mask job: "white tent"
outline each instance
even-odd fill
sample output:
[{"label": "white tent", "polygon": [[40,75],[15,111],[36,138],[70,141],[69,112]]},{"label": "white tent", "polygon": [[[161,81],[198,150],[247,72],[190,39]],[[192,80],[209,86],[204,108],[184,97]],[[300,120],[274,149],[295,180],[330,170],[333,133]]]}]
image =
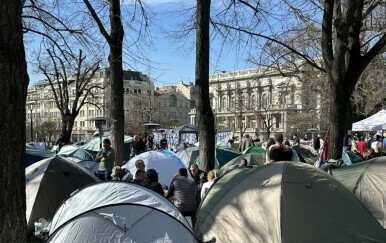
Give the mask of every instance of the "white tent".
[{"label": "white tent", "polygon": [[179,156],[185,165],[187,167],[192,164],[193,164],[196,159],[198,158],[199,154],[199,148],[197,147],[189,147],[178,151],[177,154],[176,152],[177,156]]},{"label": "white tent", "polygon": [[90,173],[87,169],[75,162],[56,156],[57,157],[42,160],[29,166],[25,169],[26,181],[26,207],[27,229],[28,234],[32,234],[34,230],[34,222],[38,221],[39,218],[44,218],[49,221],[50,221],[62,202],[69,197],[72,192],[82,187],[100,180]]},{"label": "white tent", "polygon": [[50,227],[49,238],[48,242],[164,242],[198,242],[193,233],[189,224],[183,216],[173,204],[164,197],[144,187],[128,183],[116,181],[108,181],[91,185],[76,192],[62,204],[56,213]]},{"label": "white tent", "polygon": [[355,131],[366,131],[379,130],[386,129],[386,109],[384,109],[369,117],[363,120],[356,122],[352,124],[352,130]]},{"label": "white tent", "polygon": [[146,170],[150,169],[154,169],[158,172],[159,184],[169,186],[173,177],[178,171],[181,168],[186,168],[186,166],[182,163],[163,153],[156,151],[149,151],[138,155],[131,159],[125,164],[121,167],[128,169],[131,173],[131,174],[135,175],[136,171],[135,162],[137,160],[143,160],[146,166]]}]

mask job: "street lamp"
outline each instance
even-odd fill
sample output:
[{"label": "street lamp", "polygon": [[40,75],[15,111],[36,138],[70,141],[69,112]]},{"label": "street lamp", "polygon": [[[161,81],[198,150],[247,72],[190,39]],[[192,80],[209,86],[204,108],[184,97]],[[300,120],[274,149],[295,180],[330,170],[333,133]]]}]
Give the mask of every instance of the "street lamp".
[{"label": "street lamp", "polygon": [[100,141],[100,150],[102,147],[102,135],[103,127],[105,127],[108,120],[110,120],[109,118],[103,117],[97,117],[89,119],[89,121],[94,121],[95,123],[96,128],[98,128]]},{"label": "street lamp", "polygon": [[30,111],[30,137],[32,143],[33,140],[33,121],[32,112],[35,105],[34,103],[30,103],[29,102],[28,107]]}]

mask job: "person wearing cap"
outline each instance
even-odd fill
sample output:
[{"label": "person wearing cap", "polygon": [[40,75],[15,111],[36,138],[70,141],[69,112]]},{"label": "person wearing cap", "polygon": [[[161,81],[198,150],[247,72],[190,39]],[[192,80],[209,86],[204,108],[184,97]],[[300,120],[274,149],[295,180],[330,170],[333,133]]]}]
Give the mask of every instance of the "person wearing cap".
[{"label": "person wearing cap", "polygon": [[158,174],[155,169],[151,169],[147,170],[147,176],[145,181],[142,185],[158,193],[163,196],[164,196],[164,193],[162,185],[158,182]]},{"label": "person wearing cap", "polygon": [[103,147],[98,153],[95,158],[95,161],[99,163],[98,171],[96,172],[96,176],[101,180],[111,180],[112,169],[114,166],[116,162],[115,151],[112,147],[111,149],[111,144],[110,140],[106,138],[106,139],[103,140]]}]

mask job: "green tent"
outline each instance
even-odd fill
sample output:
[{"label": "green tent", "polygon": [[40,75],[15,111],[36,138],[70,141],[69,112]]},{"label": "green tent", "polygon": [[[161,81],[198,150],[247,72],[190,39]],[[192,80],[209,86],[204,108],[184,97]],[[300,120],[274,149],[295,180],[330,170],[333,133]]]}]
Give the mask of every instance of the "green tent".
[{"label": "green tent", "polygon": [[360,157],[356,155],[351,152],[343,152],[342,155],[342,160],[343,160],[345,165],[350,165],[358,163],[363,162],[363,159]]},{"label": "green tent", "polygon": [[[216,158],[215,165],[215,169],[219,169],[225,164],[231,160],[241,155],[242,155],[242,153],[233,148],[225,146],[218,146],[216,149],[215,160]],[[200,161],[199,156],[195,162],[195,164],[200,165]]]},{"label": "green tent", "polygon": [[264,148],[255,146],[252,146],[243,151],[243,154],[254,153],[258,153],[265,154],[266,150]]},{"label": "green tent", "polygon": [[269,243],[292,242],[316,243],[335,242],[386,242],[386,232],[371,214],[353,194],[331,176],[316,168],[303,163],[293,162],[278,162],[267,165],[250,168],[242,168],[230,171],[216,181],[205,196],[198,210],[194,231],[199,239],[203,241],[220,242],[224,243],[231,242],[260,242]]},{"label": "green tent", "polygon": [[378,157],[371,160],[349,166],[345,166],[337,168],[331,168],[330,173],[348,189],[353,192],[362,203],[369,210],[382,226],[386,229],[386,179],[386,157]]},{"label": "green tent", "polygon": [[233,165],[240,164],[242,158],[244,158],[248,161],[248,165],[251,166],[260,166],[264,165],[265,154],[257,153],[248,153],[239,156],[226,163],[224,166],[222,166],[219,172],[220,176],[221,175],[225,174],[229,167]]}]

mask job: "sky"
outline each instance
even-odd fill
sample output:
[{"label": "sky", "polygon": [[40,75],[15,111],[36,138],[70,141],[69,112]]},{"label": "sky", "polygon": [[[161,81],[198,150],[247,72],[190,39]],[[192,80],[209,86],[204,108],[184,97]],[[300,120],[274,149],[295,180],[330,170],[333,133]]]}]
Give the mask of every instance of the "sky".
[{"label": "sky", "polygon": [[[182,2],[186,8],[189,4],[195,4],[195,0],[148,0],[147,2],[149,9],[157,14],[152,32],[154,46],[149,49],[148,56],[151,61],[151,67],[138,64],[130,68],[148,75],[154,80],[157,87],[176,84],[180,80],[185,83],[194,82],[195,78],[195,49],[191,41],[185,44],[173,42],[170,38],[166,37],[165,29],[176,29],[177,24],[181,22],[181,16],[170,15],[170,10],[179,10]],[[210,74],[225,71],[231,71],[252,68],[251,64],[245,63],[245,57],[240,57],[232,50],[227,50],[220,58],[213,53],[218,53],[219,43],[211,43],[211,47]],[[42,74],[34,72],[30,64],[28,70],[30,78],[30,85],[45,78]],[[129,69],[128,65],[124,65],[124,69]]]}]

